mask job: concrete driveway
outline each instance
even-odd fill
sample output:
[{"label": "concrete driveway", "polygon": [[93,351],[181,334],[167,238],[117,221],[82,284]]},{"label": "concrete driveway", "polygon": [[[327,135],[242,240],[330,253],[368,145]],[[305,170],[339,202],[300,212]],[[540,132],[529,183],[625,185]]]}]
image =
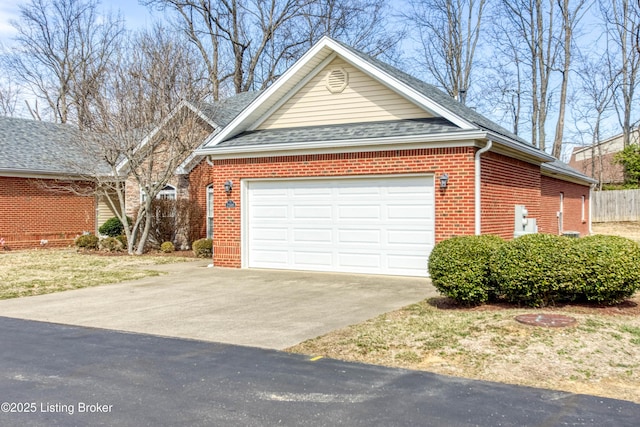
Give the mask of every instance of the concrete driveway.
[{"label": "concrete driveway", "polygon": [[0,301],[0,316],[201,340],[276,349],[283,349],[332,330],[360,322],[386,312],[397,309],[436,294],[429,280],[422,278],[322,273],[271,270],[207,268],[204,261],[165,265],[154,267],[169,274],[134,281],[39,296]]}]

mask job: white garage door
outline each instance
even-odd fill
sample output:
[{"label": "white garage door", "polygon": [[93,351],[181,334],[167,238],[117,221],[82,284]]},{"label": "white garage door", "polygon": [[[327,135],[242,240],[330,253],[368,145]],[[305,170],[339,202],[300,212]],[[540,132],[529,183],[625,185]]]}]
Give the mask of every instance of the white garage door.
[{"label": "white garage door", "polygon": [[248,181],[247,188],[245,243],[249,246],[245,252],[247,259],[245,265],[252,267],[420,276],[426,276],[428,256],[434,244],[434,194],[433,177],[386,177],[359,179],[346,178],[335,179]]}]

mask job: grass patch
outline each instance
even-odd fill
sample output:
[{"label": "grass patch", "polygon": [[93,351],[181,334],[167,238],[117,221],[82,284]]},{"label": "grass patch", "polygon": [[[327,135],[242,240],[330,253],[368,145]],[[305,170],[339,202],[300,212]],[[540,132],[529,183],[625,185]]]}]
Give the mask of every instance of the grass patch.
[{"label": "grass patch", "polygon": [[571,306],[543,310],[575,317],[578,321],[577,326],[566,328],[542,328],[520,324],[514,320],[514,316],[539,311],[534,309],[509,308],[493,306],[482,306],[474,308],[443,307],[436,297],[299,344],[287,351],[382,365],[423,370],[449,375],[596,395],[640,402],[640,359],[637,355],[640,338],[640,319],[638,305],[640,298],[636,297],[625,305],[631,312],[616,313],[614,308]]},{"label": "grass patch", "polygon": [[0,254],[0,299],[37,295],[108,284],[160,275],[160,272],[144,267],[193,260],[192,258],[149,256],[103,256],[79,253],[72,249],[56,250],[41,250],[34,250],[5,252]]}]

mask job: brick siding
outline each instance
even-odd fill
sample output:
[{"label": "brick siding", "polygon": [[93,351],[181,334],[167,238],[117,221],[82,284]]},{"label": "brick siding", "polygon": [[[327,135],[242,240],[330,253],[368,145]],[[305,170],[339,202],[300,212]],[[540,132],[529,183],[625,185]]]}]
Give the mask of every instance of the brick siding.
[{"label": "brick siding", "polygon": [[514,230],[515,205],[525,205],[529,213],[529,218],[536,218],[539,222],[541,215],[540,195],[541,191],[541,179],[539,166],[491,152],[483,155],[481,159],[482,182],[481,189],[481,234],[494,234],[508,239],[513,238]]},{"label": "brick siding", "polygon": [[60,183],[56,181],[8,177],[0,177],[0,237],[5,239],[7,248],[16,249],[41,247],[41,240],[48,240],[46,247],[63,247],[73,244],[73,240],[84,231],[95,232],[96,204],[94,195],[81,196],[65,192],[51,190],[45,187]]},{"label": "brick siding", "polygon": [[[541,203],[544,208],[539,223],[539,232],[555,234],[559,234],[557,213],[560,209],[560,193],[564,193],[563,212],[563,231],[578,231],[581,236],[589,235],[589,229],[588,219],[589,211],[589,186],[576,184],[560,180],[552,177],[542,176],[541,195]],[[583,205],[583,195],[584,197],[584,208]],[[584,209],[584,219],[583,216],[583,207]]]},{"label": "brick siding", "polygon": [[[214,183],[214,266],[241,267],[241,213],[240,184],[242,179],[257,178],[334,177],[347,176],[426,173],[436,176],[435,205],[435,238],[437,242],[455,235],[474,234],[474,147],[447,148],[406,150],[357,153],[304,155],[241,159],[215,160],[213,168],[203,161],[192,173],[190,179],[193,189],[197,181],[197,192],[192,192],[191,197],[198,200],[204,210],[206,185]],[[443,173],[449,173],[449,187],[442,192],[438,187],[438,177]],[[224,182],[229,179],[234,182],[234,188],[229,198],[224,191]],[[225,208],[226,202],[230,199],[236,203],[236,208]]]}]

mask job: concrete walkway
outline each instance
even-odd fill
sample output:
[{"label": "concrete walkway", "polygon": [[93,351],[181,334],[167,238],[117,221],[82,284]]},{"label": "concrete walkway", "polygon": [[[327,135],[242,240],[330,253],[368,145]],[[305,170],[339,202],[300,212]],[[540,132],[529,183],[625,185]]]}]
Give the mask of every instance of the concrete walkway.
[{"label": "concrete walkway", "polygon": [[270,270],[207,268],[204,261],[172,264],[154,267],[169,274],[134,281],[39,296],[0,301],[0,316],[134,332],[276,349],[283,349],[335,329],[358,323],[386,312],[394,310],[437,294],[427,278],[418,278]]}]

